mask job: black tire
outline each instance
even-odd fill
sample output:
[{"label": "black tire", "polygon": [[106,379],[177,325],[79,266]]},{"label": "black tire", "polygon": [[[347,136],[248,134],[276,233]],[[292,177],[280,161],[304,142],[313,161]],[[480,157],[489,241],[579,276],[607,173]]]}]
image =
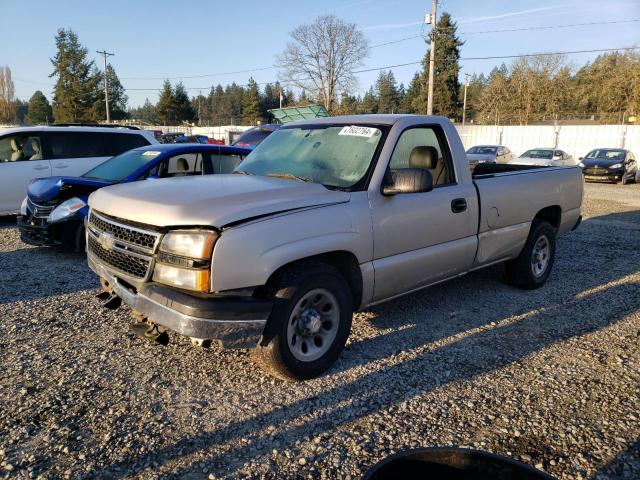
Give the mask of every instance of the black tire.
[{"label": "black tire", "polygon": [[[533,220],[528,238],[523,249],[517,258],[506,263],[506,271],[507,281],[511,284],[518,287],[526,289],[537,289],[545,284],[551,272],[555,258],[556,244],[556,230],[548,223],[541,220]],[[539,270],[541,263],[534,264],[533,260],[534,254],[534,250],[539,241],[542,242],[543,237],[547,239],[548,247],[548,253],[546,259],[546,265],[542,271]]]},{"label": "black tire", "polygon": [[621,178],[621,184],[624,185],[628,185],[630,183],[630,179],[624,175]]},{"label": "black tire", "polygon": [[[328,370],[338,358],[344,347],[350,332],[353,312],[353,300],[349,286],[341,274],[332,266],[314,263],[299,265],[280,274],[270,284],[268,290],[275,298],[275,303],[261,340],[258,345],[252,352],[253,359],[268,373],[280,379],[300,381],[318,376]],[[288,336],[289,329],[298,324],[302,315],[291,318],[298,302],[311,292],[319,289],[327,291],[337,303],[338,310],[335,314],[338,323],[334,338],[323,347],[328,349],[318,359],[303,361],[297,358]]]}]

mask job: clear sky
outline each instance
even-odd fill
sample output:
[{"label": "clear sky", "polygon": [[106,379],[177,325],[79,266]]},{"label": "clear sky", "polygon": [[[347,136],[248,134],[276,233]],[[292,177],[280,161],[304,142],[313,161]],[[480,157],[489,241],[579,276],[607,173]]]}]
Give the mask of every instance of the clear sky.
[{"label": "clear sky", "polygon": [[[126,89],[132,107],[143,103],[146,97],[155,103],[162,79],[214,74],[262,68],[251,72],[182,79],[192,96],[201,90],[205,95],[212,84],[236,82],[245,85],[250,75],[259,83],[278,79],[278,69],[264,69],[273,65],[276,55],[284,49],[290,31],[298,25],[311,22],[316,16],[331,13],[360,27],[373,46],[428,32],[422,21],[431,4],[430,0],[282,0],[274,2],[247,0],[235,2],[195,0],[109,0],[101,2],[90,0],[0,0],[0,64],[11,68],[18,98],[27,99],[39,88],[51,99],[53,79],[47,78],[52,69],[49,59],[55,55],[54,35],[59,27],[72,28],[102,69],[101,58],[95,51],[105,49],[116,54],[110,60]],[[477,33],[495,30],[640,19],[640,0],[529,0],[441,0],[439,10],[450,13],[459,26],[459,35],[465,42],[460,55],[464,58],[521,54],[526,53],[640,46],[640,22],[635,22],[498,33]],[[372,48],[363,69],[419,61],[427,48],[421,37]],[[503,60],[462,60],[462,73],[487,72]],[[393,68],[397,80],[407,85],[419,65]],[[375,71],[359,74],[361,94],[376,80]],[[597,53],[570,55],[569,60],[577,67],[594,58]]]}]

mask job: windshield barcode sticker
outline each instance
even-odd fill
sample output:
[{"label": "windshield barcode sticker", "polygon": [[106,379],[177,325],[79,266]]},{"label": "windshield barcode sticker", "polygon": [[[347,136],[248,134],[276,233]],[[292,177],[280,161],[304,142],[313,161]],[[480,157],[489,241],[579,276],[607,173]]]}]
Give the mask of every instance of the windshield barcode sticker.
[{"label": "windshield barcode sticker", "polygon": [[368,127],[356,126],[344,126],[338,135],[356,136],[369,138],[373,137],[377,129]]}]

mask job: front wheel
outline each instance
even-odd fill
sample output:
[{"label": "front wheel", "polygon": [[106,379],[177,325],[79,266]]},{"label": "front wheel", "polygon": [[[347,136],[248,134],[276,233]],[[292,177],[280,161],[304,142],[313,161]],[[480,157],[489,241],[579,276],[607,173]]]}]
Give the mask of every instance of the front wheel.
[{"label": "front wheel", "polygon": [[539,220],[534,220],[528,237],[524,247],[520,254],[517,258],[506,263],[506,268],[507,280],[513,285],[527,289],[535,289],[543,286],[546,282],[551,272],[555,257],[556,243],[556,231],[549,223]]},{"label": "front wheel", "polygon": [[316,377],[330,368],[337,359],[343,349],[350,332],[353,310],[353,303],[349,287],[340,273],[332,266],[312,264],[293,268],[279,276],[270,288],[275,294],[275,303],[260,343],[253,352],[253,357],[268,373],[285,380],[302,380]]}]

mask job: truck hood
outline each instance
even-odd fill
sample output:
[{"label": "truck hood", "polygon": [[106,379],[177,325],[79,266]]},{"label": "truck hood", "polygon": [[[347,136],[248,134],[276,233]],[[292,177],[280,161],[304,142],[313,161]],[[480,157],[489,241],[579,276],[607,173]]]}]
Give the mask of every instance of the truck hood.
[{"label": "truck hood", "polygon": [[32,202],[37,203],[42,203],[57,199],[64,200],[79,195],[86,195],[98,189],[111,184],[107,182],[83,177],[70,177],[56,176],[37,179],[33,180],[27,187],[27,195]]},{"label": "truck hood", "polygon": [[330,190],[319,184],[303,182],[298,180],[261,176],[249,176],[237,174],[219,174],[196,177],[181,177],[115,185],[95,191],[89,198],[89,205],[100,212],[122,219],[158,227],[181,226],[211,226],[221,228],[234,223],[254,218],[303,208],[348,202],[351,195],[347,192]]},{"label": "truck hood", "polygon": [[495,161],[496,156],[493,154],[471,154],[467,153],[466,155],[469,161],[472,162],[484,162],[488,161],[492,162]]},{"label": "truck hood", "polygon": [[613,165],[623,163],[624,165],[624,159],[620,160],[601,159],[595,158],[583,158],[581,161],[585,167],[597,167],[608,168]]},{"label": "truck hood", "polygon": [[536,158],[526,157],[519,157],[508,163],[526,165],[546,166],[550,165],[554,165],[553,160],[551,159]]}]

